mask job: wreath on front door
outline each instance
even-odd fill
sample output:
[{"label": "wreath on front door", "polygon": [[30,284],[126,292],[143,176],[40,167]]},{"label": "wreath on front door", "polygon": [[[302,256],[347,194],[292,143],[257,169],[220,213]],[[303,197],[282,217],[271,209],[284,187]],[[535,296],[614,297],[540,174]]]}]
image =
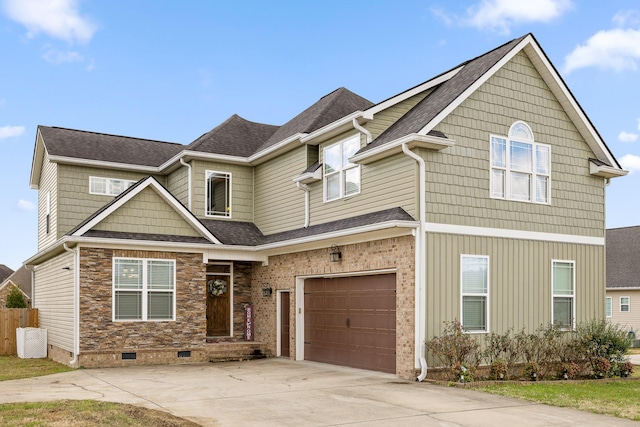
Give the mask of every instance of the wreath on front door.
[{"label": "wreath on front door", "polygon": [[219,296],[223,294],[227,291],[226,285],[226,281],[219,279],[215,280],[209,280],[208,283],[208,292],[214,296]]}]

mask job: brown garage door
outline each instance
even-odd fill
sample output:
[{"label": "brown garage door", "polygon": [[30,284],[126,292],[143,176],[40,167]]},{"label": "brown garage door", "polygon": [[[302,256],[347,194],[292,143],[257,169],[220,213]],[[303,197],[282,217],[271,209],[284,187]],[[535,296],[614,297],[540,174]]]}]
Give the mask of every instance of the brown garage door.
[{"label": "brown garage door", "polygon": [[395,274],[311,279],[305,280],[305,298],[304,302],[305,316],[304,339],[305,343],[304,350],[305,359],[315,361],[386,372],[395,373],[396,325],[396,285]]}]

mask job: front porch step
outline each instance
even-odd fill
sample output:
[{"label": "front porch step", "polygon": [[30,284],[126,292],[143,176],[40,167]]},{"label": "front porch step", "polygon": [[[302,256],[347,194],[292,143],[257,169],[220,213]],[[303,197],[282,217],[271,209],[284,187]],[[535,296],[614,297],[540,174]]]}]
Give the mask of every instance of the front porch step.
[{"label": "front porch step", "polygon": [[266,345],[261,342],[243,342],[219,342],[207,343],[204,347],[208,361],[213,362],[238,361],[265,358],[269,356],[266,349]]}]

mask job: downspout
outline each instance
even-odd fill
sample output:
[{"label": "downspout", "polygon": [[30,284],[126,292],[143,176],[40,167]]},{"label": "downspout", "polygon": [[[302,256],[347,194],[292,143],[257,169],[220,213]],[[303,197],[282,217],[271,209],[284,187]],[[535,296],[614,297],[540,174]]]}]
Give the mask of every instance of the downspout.
[{"label": "downspout", "polygon": [[182,157],[178,160],[180,160],[180,164],[187,167],[188,169],[188,194],[187,207],[190,212],[191,210],[192,191],[191,180],[192,166],[188,163],[185,162]]},{"label": "downspout", "polygon": [[418,356],[421,372],[417,378],[417,381],[423,381],[427,375],[427,363],[425,355],[426,351],[426,333],[425,329],[426,315],[426,294],[425,290],[426,274],[425,268],[426,258],[426,230],[425,226],[426,208],[426,197],[425,193],[426,175],[425,161],[422,157],[414,153],[403,142],[402,147],[403,153],[412,158],[418,163],[419,169],[419,204],[418,208],[419,212],[419,225],[416,231],[415,270],[415,280],[416,284],[415,288],[416,310],[415,316],[416,328],[415,349],[419,352]]},{"label": "downspout", "polygon": [[65,241],[63,245],[64,250],[73,254],[74,262],[73,260],[74,300],[74,352],[73,359],[68,363],[73,366],[77,364],[79,349],[79,258],[79,251],[76,249],[70,249]]},{"label": "downspout", "polygon": [[305,193],[305,217],[304,228],[308,228],[310,220],[310,211],[309,206],[310,202],[309,197],[309,191],[310,191],[307,185],[305,184],[301,184],[300,182],[296,182],[296,184],[297,188],[303,190]]},{"label": "downspout", "polygon": [[357,118],[353,118],[353,126],[358,130],[366,135],[366,143],[367,145],[371,143],[372,139],[372,134],[365,128],[361,126],[358,122]]}]

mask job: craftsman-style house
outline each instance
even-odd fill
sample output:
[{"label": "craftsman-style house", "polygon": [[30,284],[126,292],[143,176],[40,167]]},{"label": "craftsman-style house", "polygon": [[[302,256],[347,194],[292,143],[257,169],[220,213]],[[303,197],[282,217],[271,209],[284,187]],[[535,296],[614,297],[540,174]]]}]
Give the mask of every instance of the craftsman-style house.
[{"label": "craftsman-style house", "polygon": [[341,87],[327,95],[280,127],[252,122],[235,115],[188,145],[43,126],[38,127],[31,173],[31,186],[39,191],[38,252],[24,263],[34,270],[33,306],[39,309],[41,327],[48,329],[49,357],[74,366],[112,366],[133,363],[171,363],[240,356],[245,352],[324,362],[390,372],[406,378],[426,376],[425,339],[439,333],[444,320],[460,319],[468,333],[479,334],[555,322],[570,330],[579,321],[604,316],[605,250],[605,186],[611,178],[626,175],[531,33],[463,63],[423,83],[375,104]]}]

